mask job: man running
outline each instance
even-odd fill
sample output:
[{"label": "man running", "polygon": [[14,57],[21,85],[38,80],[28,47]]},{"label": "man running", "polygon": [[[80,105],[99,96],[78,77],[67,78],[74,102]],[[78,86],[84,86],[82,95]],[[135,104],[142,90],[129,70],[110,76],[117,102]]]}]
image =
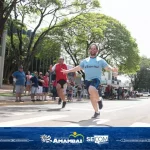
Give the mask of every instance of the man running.
[{"label": "man running", "polygon": [[57,65],[56,63],[52,68],[52,65],[50,65],[50,72],[55,71],[56,75],[56,79],[57,85],[56,84],[57,93],[60,99],[63,101],[62,108],[64,108],[66,104],[64,89],[67,82],[67,75],[61,72],[62,69],[66,69],[65,70],[69,69],[69,67],[72,67],[67,65],[64,63],[64,58],[59,58]]},{"label": "man running", "polygon": [[[88,91],[90,95],[90,99],[93,107],[95,111],[94,116],[91,118],[96,118],[101,115],[100,114],[99,109],[103,109],[102,108],[103,106],[102,101],[99,100],[98,88],[100,84],[101,77],[101,73],[103,68],[106,70],[112,71],[115,69],[110,66],[110,64],[109,66],[105,60],[97,56],[97,54],[99,50],[97,44],[94,43],[90,45],[89,49],[90,57],[86,58],[77,66],[71,69],[67,70],[64,67],[61,72],[66,74],[70,72],[74,72],[79,71],[83,69],[85,73],[85,84]],[[98,107],[99,104],[99,108]]]}]

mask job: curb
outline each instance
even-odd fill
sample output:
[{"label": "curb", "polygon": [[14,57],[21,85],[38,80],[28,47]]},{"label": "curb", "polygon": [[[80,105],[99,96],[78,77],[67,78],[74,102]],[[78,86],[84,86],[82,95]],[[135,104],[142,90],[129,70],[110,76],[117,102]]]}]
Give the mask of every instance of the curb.
[{"label": "curb", "polygon": [[[15,105],[13,106],[18,105],[18,106],[21,105],[41,105],[54,104],[58,104],[58,101],[49,101],[51,100],[47,101],[34,101],[36,102],[29,101],[19,102],[15,102],[14,100],[12,101],[0,101],[0,106],[9,106],[13,105],[11,106]],[[66,102],[69,103],[79,103],[77,102],[81,103],[85,103],[89,101],[86,100],[83,100],[81,101]]]},{"label": "curb", "polygon": [[23,102],[21,102],[9,101],[5,102],[7,101],[2,101],[1,103],[0,101],[0,106],[4,106],[13,105],[42,105],[51,104],[55,104],[56,103],[57,105],[57,102],[53,101],[46,101],[42,102],[34,101],[36,102],[29,101],[25,102],[27,101]]}]

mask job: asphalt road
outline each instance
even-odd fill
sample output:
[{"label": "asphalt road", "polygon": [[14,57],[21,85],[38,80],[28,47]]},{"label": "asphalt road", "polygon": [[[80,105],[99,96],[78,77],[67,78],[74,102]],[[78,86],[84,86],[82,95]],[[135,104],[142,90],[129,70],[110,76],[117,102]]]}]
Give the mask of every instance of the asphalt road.
[{"label": "asphalt road", "polygon": [[62,127],[80,127],[84,126],[93,127],[97,126],[98,127],[150,127],[150,98],[136,98],[138,99],[122,100],[105,100],[103,101],[104,107],[101,111],[101,115],[100,118],[95,119],[91,119],[94,113],[92,106],[89,100],[87,100],[80,102],[68,102],[65,109],[61,109],[61,105],[56,104],[38,105],[24,105],[20,105],[0,106],[0,127],[8,127],[6,126],[13,127],[55,127],[53,126]]}]

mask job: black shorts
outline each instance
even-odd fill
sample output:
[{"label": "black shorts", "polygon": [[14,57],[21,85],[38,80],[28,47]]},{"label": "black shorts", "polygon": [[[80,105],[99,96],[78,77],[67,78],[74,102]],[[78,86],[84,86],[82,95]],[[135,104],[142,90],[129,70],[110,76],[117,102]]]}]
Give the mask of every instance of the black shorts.
[{"label": "black shorts", "polygon": [[48,93],[48,87],[43,87],[43,93]]},{"label": "black shorts", "polygon": [[62,80],[57,81],[57,83],[61,85],[61,88],[64,88],[64,85],[67,83],[66,80],[60,79]]}]

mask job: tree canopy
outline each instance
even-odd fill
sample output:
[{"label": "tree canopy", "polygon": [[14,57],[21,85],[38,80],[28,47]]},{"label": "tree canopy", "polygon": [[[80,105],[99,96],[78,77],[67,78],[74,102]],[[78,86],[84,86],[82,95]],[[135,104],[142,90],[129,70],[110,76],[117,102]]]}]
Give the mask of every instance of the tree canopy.
[{"label": "tree canopy", "polygon": [[[90,1],[82,0],[77,0],[79,1],[73,0],[69,1],[59,0],[53,0],[55,1],[47,0],[37,0],[39,1],[31,0],[26,0],[26,2],[24,3],[18,3],[16,6],[14,10],[14,15],[13,13],[10,17],[13,21],[14,23],[14,20],[20,20],[21,24],[20,28],[17,28],[17,34],[19,41],[19,50],[21,54],[23,50],[24,51],[22,44],[23,44],[22,38],[22,34],[18,34],[18,32],[23,31],[23,24],[27,24],[27,19],[28,17],[28,22],[31,22],[31,25],[34,21],[35,27],[30,36],[29,43],[27,44],[27,48],[26,59],[22,62],[21,60],[17,60],[18,64],[23,63],[24,67],[27,68],[30,64],[32,58],[39,52],[38,47],[42,41],[46,37],[48,32],[57,27],[59,22],[65,17],[72,15],[76,15],[76,16],[82,13],[86,13],[88,11],[93,9],[94,8],[99,7],[99,3],[98,0],[88,0]],[[47,24],[47,28],[46,29],[39,32],[39,29],[42,24],[46,24],[44,19],[46,19]],[[66,25],[67,24],[59,24],[59,27]],[[70,19],[68,23],[73,21],[73,19]],[[14,52],[16,48],[14,46]]]},{"label": "tree canopy", "polygon": [[[140,59],[138,47],[135,40],[133,38],[130,33],[126,28],[124,25],[123,25],[118,21],[117,20],[105,15],[97,13],[86,13],[75,18],[73,22],[69,24],[62,28],[56,28],[52,32],[48,33],[54,38],[58,40],[62,45],[64,49],[69,55],[73,61],[75,65],[78,65],[80,60],[88,56],[88,48],[91,43],[99,43],[100,51],[99,56],[103,58],[107,61],[114,66],[118,66],[120,71],[124,73],[134,73],[139,69],[139,65]],[[65,20],[60,23],[64,25]]]},{"label": "tree canopy", "polygon": [[[61,20],[67,17],[77,16],[100,7],[99,0],[73,0],[69,1],[63,0],[24,0],[26,1],[20,0],[17,1],[13,0],[9,1],[6,0],[8,8],[14,2],[16,3],[11,8],[12,12],[10,13],[9,18],[7,22],[7,26],[6,26],[9,31],[9,35],[7,45],[6,60],[10,60],[9,63],[13,62],[13,66],[14,67],[10,66],[10,71],[8,68],[8,72],[12,73],[13,69],[14,68],[21,64],[23,65],[25,70],[28,70],[29,66],[30,66],[31,62],[35,56],[40,57],[48,57],[59,55],[60,49],[60,44],[56,41],[47,36],[48,32],[59,26],[62,27],[66,25],[66,23],[71,23],[74,18],[68,21],[63,24],[58,24]],[[47,27],[43,30],[40,30],[42,26]],[[31,27],[32,31],[29,32],[27,28]],[[3,74],[7,74],[7,70],[6,72]],[[46,54],[49,53],[49,55]],[[53,46],[53,51],[52,49]],[[6,67],[6,62],[5,65]]]},{"label": "tree canopy", "polygon": [[139,91],[147,90],[149,89],[150,91],[150,58],[148,58],[144,56],[142,58],[141,56],[140,68],[139,72],[138,70],[136,74],[132,75],[130,75],[131,80],[134,88],[136,90],[141,90]]}]

